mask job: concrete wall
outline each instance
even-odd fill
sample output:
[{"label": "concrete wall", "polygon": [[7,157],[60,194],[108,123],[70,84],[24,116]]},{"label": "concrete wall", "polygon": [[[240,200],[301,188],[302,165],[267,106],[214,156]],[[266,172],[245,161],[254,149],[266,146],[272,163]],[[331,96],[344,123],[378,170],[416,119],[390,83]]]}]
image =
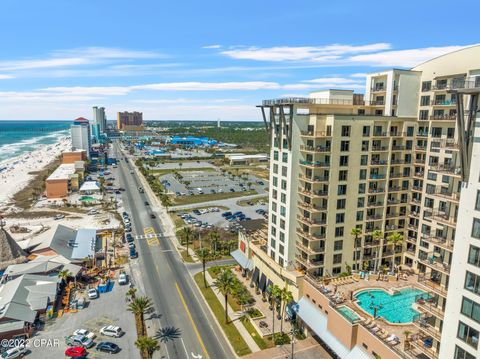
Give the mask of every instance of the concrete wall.
[{"label": "concrete wall", "polygon": [[74,163],[77,161],[84,161],[87,159],[86,156],[86,152],[75,151],[73,152],[63,152],[62,155],[62,164],[69,164]]},{"label": "concrete wall", "polygon": [[51,199],[56,198],[62,198],[67,197],[68,193],[68,180],[64,179],[60,179],[62,180],[47,180],[46,183],[46,188],[47,198]]}]

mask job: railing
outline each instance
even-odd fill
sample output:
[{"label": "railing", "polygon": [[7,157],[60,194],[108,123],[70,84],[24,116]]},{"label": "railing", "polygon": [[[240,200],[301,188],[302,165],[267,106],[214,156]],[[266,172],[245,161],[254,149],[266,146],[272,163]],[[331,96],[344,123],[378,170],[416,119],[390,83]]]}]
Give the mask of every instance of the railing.
[{"label": "railing", "polygon": [[386,132],[375,132],[371,135],[374,137],[387,137],[388,135],[388,133]]},{"label": "railing", "polygon": [[376,214],[372,215],[367,215],[366,218],[368,220],[378,220],[383,218],[384,217],[380,214]]},{"label": "railing", "polygon": [[369,178],[375,180],[379,180],[387,178],[385,174],[370,174]]},{"label": "railing", "polygon": [[400,151],[405,150],[405,146],[399,145],[392,145],[392,150],[395,151]]},{"label": "railing", "polygon": [[417,138],[418,137],[428,137],[428,132],[420,132],[422,131],[416,133]]},{"label": "railing", "polygon": [[433,99],[435,100],[431,100],[430,105],[433,106],[453,106],[457,104],[456,100],[437,100]]},{"label": "railing", "polygon": [[328,191],[322,191],[316,190],[318,191],[307,190],[303,188],[299,187],[298,186],[298,191],[301,193],[305,195],[312,196],[328,196]]},{"label": "railing", "polygon": [[448,274],[450,273],[450,265],[447,263],[443,262],[443,258],[442,257],[438,257],[433,254],[436,252],[429,252],[425,258],[421,257],[419,257],[419,261],[429,267],[441,272]]},{"label": "railing", "polygon": [[446,121],[447,120],[456,120],[456,115],[431,115],[430,118],[430,120]]},{"label": "railing", "polygon": [[458,201],[460,197],[460,193],[459,192],[449,191],[442,187],[438,187],[440,188],[435,188],[433,191],[429,189],[427,189],[426,193],[430,195],[441,197]]},{"label": "railing", "polygon": [[331,163],[327,162],[313,161],[299,160],[299,163],[302,165],[314,167],[329,167]]},{"label": "railing", "polygon": [[380,201],[376,201],[378,202],[367,202],[367,207],[380,207],[384,205],[384,203]]},{"label": "railing", "polygon": [[436,220],[440,222],[452,225],[455,225],[457,221],[455,216],[451,216],[448,214],[444,212],[440,211],[434,211],[431,217]]},{"label": "railing", "polygon": [[311,234],[298,228],[297,229],[296,231],[298,235],[303,236],[311,241],[313,241],[322,240],[326,238],[326,234],[319,234],[317,233]]},{"label": "railing", "polygon": [[473,76],[461,81],[457,80],[458,81],[452,81],[451,88],[454,89],[480,89],[480,76]]},{"label": "railing", "polygon": [[325,131],[301,131],[301,135],[303,136],[314,137],[331,137],[331,134]]},{"label": "railing", "polygon": [[415,301],[421,311],[424,311],[434,315],[439,318],[443,320],[444,314],[444,309],[439,307],[438,306],[439,298],[438,294],[429,293],[427,294],[420,294],[415,297]]},{"label": "railing", "polygon": [[297,219],[304,222],[308,223],[312,225],[322,225],[326,224],[326,220],[314,219],[308,218],[301,215],[297,215]]},{"label": "railing", "polygon": [[301,174],[300,173],[299,178],[305,180],[312,182],[327,182],[329,181],[329,177],[327,176],[319,177],[321,176],[308,176]]},{"label": "railing", "polygon": [[301,248],[303,250],[308,253],[313,254],[323,253],[325,251],[325,247],[312,248],[304,244],[299,241],[296,241],[297,247]]},{"label": "railing", "polygon": [[386,146],[372,146],[372,151],[388,151],[388,147]]},{"label": "railing", "polygon": [[441,333],[439,329],[434,326],[434,324],[430,323],[429,320],[435,317],[431,316],[428,316],[424,314],[420,313],[420,314],[415,315],[413,321],[414,325],[418,328],[423,332],[433,337],[439,341],[441,338]]},{"label": "railing", "polygon": [[327,210],[327,206],[319,206],[314,204],[308,203],[301,201],[297,201],[298,206],[302,208],[304,208],[308,210],[321,211]]},{"label": "railing", "polygon": [[382,165],[386,165],[388,164],[388,160],[371,160],[370,163],[372,165],[378,165],[376,166]]},{"label": "railing", "polygon": [[366,101],[360,100],[333,99],[312,98],[302,97],[285,97],[287,98],[282,98],[263,100],[262,103],[263,106],[286,105],[291,104],[303,104],[326,105],[364,105]]},{"label": "railing", "polygon": [[369,188],[368,191],[368,193],[383,193],[385,192],[385,188]]},{"label": "railing", "polygon": [[456,175],[461,175],[461,168],[459,167],[452,167],[452,166],[436,164],[437,165],[430,165],[430,169],[437,172],[444,172]]},{"label": "railing", "polygon": [[305,151],[318,152],[322,152],[322,153],[331,151],[331,147],[315,146],[317,147],[311,146],[307,146],[301,145],[300,148],[300,150]]}]

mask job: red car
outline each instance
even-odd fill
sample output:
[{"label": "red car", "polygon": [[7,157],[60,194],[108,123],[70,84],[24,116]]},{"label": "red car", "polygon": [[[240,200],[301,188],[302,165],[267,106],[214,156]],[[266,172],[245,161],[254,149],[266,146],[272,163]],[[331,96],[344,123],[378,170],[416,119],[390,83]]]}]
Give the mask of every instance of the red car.
[{"label": "red car", "polygon": [[86,349],[82,347],[76,346],[78,347],[71,347],[66,349],[65,354],[66,356],[71,357],[78,357],[85,356],[87,353]]}]

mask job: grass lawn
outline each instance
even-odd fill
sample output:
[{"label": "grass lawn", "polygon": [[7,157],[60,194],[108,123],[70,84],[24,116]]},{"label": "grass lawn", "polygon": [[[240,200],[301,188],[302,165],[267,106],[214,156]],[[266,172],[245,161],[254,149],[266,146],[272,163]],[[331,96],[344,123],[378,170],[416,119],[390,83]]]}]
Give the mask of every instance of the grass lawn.
[{"label": "grass lawn", "polygon": [[242,320],[241,322],[252,337],[261,350],[262,350],[274,347],[273,342],[270,337],[266,338],[265,339],[261,337],[253,325],[250,321],[251,320]]},{"label": "grass lawn", "polygon": [[183,220],[175,213],[170,212],[169,214],[171,218],[174,223],[176,229],[178,229],[184,226],[185,224]]},{"label": "grass lawn", "polygon": [[241,356],[246,355],[251,353],[250,349],[232,322],[225,324],[225,312],[220,302],[211,288],[205,288],[203,284],[203,276],[201,272],[194,276],[195,281],[201,292],[215,316],[217,320],[228,339],[235,351],[237,355]]},{"label": "grass lawn", "polygon": [[185,250],[181,250],[180,252],[181,256],[184,261],[185,262],[189,263],[193,263],[195,262],[191,256],[187,256],[187,251]]},{"label": "grass lawn", "polygon": [[240,197],[257,194],[256,190],[249,190],[251,191],[234,192],[230,192],[211,194],[196,195],[177,197],[174,198],[174,205],[183,205],[199,203],[211,201],[227,199],[235,197]]},{"label": "grass lawn", "polygon": [[149,173],[158,176],[164,175],[170,173],[176,172],[180,172],[201,171],[212,172],[217,170],[217,169],[210,167],[206,167],[188,168],[178,167],[180,168],[170,169],[158,169],[148,170]]},{"label": "grass lawn", "polygon": [[239,200],[237,204],[241,206],[251,206],[246,202],[251,202],[254,204],[256,204],[262,201],[266,203],[268,203],[268,196],[263,196],[265,197],[261,197],[249,200]]}]

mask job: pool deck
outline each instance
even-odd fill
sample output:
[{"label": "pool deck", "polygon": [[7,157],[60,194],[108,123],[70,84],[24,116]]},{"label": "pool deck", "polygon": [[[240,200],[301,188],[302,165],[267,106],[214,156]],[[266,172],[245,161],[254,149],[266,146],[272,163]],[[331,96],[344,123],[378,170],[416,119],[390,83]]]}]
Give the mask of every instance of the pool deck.
[{"label": "pool deck", "polygon": [[[371,326],[370,322],[374,322],[381,330],[378,332],[388,333],[388,335],[394,334],[400,339],[400,343],[397,347],[402,349],[406,338],[404,332],[408,331],[412,334],[418,331],[413,323],[391,323],[386,321],[382,318],[373,319],[372,315],[365,311],[357,305],[354,296],[357,292],[372,289],[382,289],[390,293],[394,289],[400,290],[409,287],[426,291],[417,284],[417,275],[412,275],[406,276],[404,280],[393,276],[389,276],[389,281],[377,280],[378,275],[372,275],[367,279],[362,279],[357,275],[353,275],[351,280],[342,280],[344,281],[333,280],[321,288],[326,288],[336,296],[344,299],[343,301],[339,300],[337,306],[346,306],[353,310],[361,317],[366,319],[368,324],[363,321],[357,322],[370,330],[369,326]],[[316,287],[321,285],[317,282]],[[414,303],[413,308],[417,310]]]}]

